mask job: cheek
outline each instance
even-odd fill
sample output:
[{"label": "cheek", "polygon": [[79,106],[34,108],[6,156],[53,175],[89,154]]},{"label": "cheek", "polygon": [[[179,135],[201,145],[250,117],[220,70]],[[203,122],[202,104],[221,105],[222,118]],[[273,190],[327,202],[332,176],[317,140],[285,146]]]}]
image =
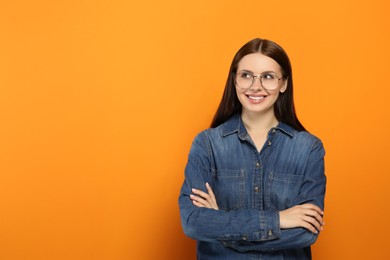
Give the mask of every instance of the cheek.
[{"label": "cheek", "polygon": [[274,106],[280,95],[279,91],[278,91],[274,93],[272,93],[272,94],[268,96],[268,99],[269,105]]},{"label": "cheek", "polygon": [[241,92],[239,92],[241,91],[237,89],[237,86],[236,89],[236,94],[238,98],[238,99],[242,105],[243,100],[245,97],[245,95]]},{"label": "cheek", "polygon": [[237,88],[236,86],[235,88],[236,94],[239,99],[240,99],[240,92]]}]

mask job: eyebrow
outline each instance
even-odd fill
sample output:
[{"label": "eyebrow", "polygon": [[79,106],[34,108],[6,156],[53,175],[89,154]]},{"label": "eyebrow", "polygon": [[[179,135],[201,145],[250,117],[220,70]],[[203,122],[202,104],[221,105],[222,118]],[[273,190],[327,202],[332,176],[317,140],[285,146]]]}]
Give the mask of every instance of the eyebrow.
[{"label": "eyebrow", "polygon": [[[238,71],[242,73],[243,72],[251,73],[253,76],[255,73],[253,71],[244,69],[242,70]],[[263,75],[269,73],[273,73],[271,74],[279,75],[275,72],[270,70],[269,71],[265,71],[260,74],[261,75]]]}]

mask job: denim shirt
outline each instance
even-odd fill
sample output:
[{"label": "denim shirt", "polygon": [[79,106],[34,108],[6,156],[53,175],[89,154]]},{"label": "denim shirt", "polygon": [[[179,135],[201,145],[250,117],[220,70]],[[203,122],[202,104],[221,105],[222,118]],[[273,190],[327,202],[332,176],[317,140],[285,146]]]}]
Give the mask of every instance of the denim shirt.
[{"label": "denim shirt", "polygon": [[[197,241],[197,259],[221,259],[225,260],[256,259],[311,259],[310,245],[314,243],[319,236],[303,228],[280,229],[279,211],[304,203],[312,203],[324,210],[324,202],[326,179],[324,172],[324,157],[325,153],[322,143],[319,139],[305,131],[298,132],[284,123],[280,123],[269,131],[266,142],[259,153],[249,135],[242,122],[239,114],[236,114],[218,127],[206,130],[197,135],[193,142],[185,170],[185,179],[180,192],[179,203],[182,226],[185,234]],[[192,187],[207,192],[205,185],[206,181],[210,184],[215,194],[219,210],[195,207],[190,198]]]}]

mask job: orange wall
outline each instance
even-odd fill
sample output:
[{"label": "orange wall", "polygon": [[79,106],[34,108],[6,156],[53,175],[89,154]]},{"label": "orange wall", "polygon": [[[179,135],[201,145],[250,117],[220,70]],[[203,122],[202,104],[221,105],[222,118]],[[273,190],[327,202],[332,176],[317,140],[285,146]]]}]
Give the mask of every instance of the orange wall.
[{"label": "orange wall", "polygon": [[326,160],[328,183],[326,203],[326,227],[314,249],[315,259],[384,259],[390,257],[388,249],[389,189],[389,116],[390,35],[389,2],[385,0],[357,1],[330,0],[326,1],[205,1],[110,1],[84,0],[50,1],[46,0],[0,2],[0,260],[29,259],[195,259],[195,243],[182,234],[177,203],[177,198],[183,178],[183,171],[191,142],[195,134],[208,126],[221,96],[231,59],[240,46],[254,37],[269,38],[281,44],[288,52],[293,63],[298,115],[308,129],[323,140],[327,151]]}]

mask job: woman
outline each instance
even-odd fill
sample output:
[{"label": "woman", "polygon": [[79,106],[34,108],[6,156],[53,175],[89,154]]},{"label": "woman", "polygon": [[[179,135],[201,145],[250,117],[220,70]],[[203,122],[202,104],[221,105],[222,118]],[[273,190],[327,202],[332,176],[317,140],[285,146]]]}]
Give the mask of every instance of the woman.
[{"label": "woman", "polygon": [[306,131],[296,116],[293,101],[293,85],[290,61],[284,50],[271,40],[254,39],[243,46],[236,54],[231,65],[223,97],[209,129],[200,133],[193,142],[185,171],[185,180],[180,193],[179,202],[183,230],[187,236],[197,240],[197,259],[300,259],[311,259],[310,245],[314,243],[323,227],[323,213],[326,179],[324,172],[324,149],[320,140]]}]

